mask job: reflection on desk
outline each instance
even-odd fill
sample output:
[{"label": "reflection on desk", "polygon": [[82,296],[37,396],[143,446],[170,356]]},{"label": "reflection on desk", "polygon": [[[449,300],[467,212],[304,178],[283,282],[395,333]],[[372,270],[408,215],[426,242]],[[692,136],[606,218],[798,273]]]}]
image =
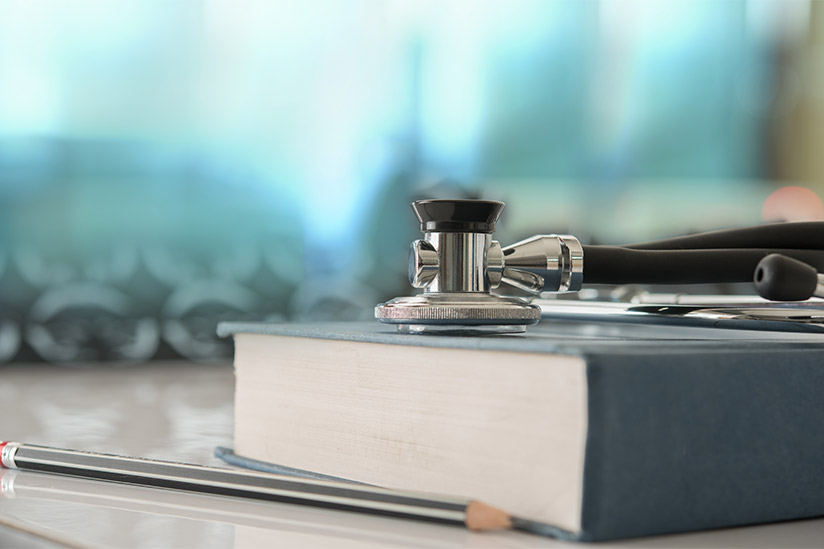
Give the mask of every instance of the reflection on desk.
[{"label": "reflection on desk", "polygon": [[[142,547],[259,547],[279,545],[289,547],[422,547],[427,548],[496,547],[580,547],[584,546],[512,532],[474,533],[458,528],[298,506],[130,486],[21,471],[4,471],[1,480],[0,514],[8,523],[17,524],[73,546]],[[221,466],[212,453],[215,445],[232,446],[233,373],[229,365],[205,366],[179,362],[124,368],[99,367],[76,369],[31,365],[6,367],[0,371],[0,439]],[[824,539],[824,519],[599,544],[606,547],[815,547]],[[31,547],[60,546],[42,540]]]}]

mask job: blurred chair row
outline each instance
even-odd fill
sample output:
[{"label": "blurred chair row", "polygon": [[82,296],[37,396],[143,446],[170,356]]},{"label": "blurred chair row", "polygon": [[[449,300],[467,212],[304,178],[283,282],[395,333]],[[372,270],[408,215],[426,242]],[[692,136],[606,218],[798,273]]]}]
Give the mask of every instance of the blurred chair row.
[{"label": "blurred chair row", "polygon": [[33,250],[14,251],[0,255],[0,363],[40,361],[63,364],[80,364],[103,361],[119,364],[140,363],[159,358],[184,358],[197,361],[227,360],[232,354],[232,342],[216,338],[216,324],[221,321],[348,318],[368,316],[378,297],[363,286],[350,282],[344,287],[323,287],[316,282],[301,282],[302,267],[300,253],[266,246],[246,246],[231,262],[217,263],[213,259],[200,260],[179,250],[120,248],[108,263],[119,266],[103,277],[104,269],[89,265],[79,265],[46,257]]}]

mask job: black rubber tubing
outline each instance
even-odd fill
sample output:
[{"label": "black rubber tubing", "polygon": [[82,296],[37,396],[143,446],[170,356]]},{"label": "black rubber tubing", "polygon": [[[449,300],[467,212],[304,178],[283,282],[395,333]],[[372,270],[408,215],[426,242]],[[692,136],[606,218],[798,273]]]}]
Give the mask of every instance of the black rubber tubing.
[{"label": "black rubber tubing", "polygon": [[637,244],[626,245],[622,247],[641,250],[715,249],[722,248],[742,248],[757,249],[761,248],[786,249],[824,250],[824,222],[794,222],[790,223],[776,223],[744,228],[721,230]]},{"label": "black rubber tubing", "polygon": [[709,283],[751,282],[758,263],[769,254],[778,253],[806,263],[820,272],[824,271],[824,251],[805,249],[697,249],[675,250],[644,250],[613,246],[584,246],[583,247],[583,282],[590,284],[689,284]]}]

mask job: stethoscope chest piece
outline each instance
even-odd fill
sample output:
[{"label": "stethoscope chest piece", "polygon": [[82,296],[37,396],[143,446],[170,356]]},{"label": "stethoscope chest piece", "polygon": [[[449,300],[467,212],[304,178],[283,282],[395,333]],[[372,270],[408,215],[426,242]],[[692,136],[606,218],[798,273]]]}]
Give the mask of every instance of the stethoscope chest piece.
[{"label": "stethoscope chest piece", "polygon": [[[503,281],[517,277],[522,284],[544,287],[544,280],[540,275],[505,267],[503,258],[508,252],[492,239],[492,233],[504,206],[502,202],[473,200],[423,200],[411,204],[420,222],[424,238],[411,244],[409,258],[409,280],[414,287],[423,289],[423,293],[414,296],[397,298],[376,306],[375,315],[381,322],[397,325],[400,331],[409,333],[456,332],[519,333],[540,320],[541,308],[517,297],[504,297],[489,293]],[[548,272],[546,258],[542,257],[537,266]]]}]

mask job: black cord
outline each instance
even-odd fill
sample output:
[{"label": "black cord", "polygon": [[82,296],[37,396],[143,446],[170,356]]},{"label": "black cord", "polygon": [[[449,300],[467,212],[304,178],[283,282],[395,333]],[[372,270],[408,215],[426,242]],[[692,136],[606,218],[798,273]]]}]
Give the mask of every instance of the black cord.
[{"label": "black cord", "polygon": [[806,263],[820,272],[824,270],[824,251],[808,249],[704,249],[650,250],[611,246],[584,246],[584,282],[590,284],[679,284],[751,282],[758,263],[767,255],[777,253]]},{"label": "black cord", "polygon": [[625,248],[640,250],[671,250],[735,248],[759,249],[763,248],[807,250],[824,250],[824,222],[794,222],[769,224],[752,227],[715,231],[631,245],[623,246]]}]

